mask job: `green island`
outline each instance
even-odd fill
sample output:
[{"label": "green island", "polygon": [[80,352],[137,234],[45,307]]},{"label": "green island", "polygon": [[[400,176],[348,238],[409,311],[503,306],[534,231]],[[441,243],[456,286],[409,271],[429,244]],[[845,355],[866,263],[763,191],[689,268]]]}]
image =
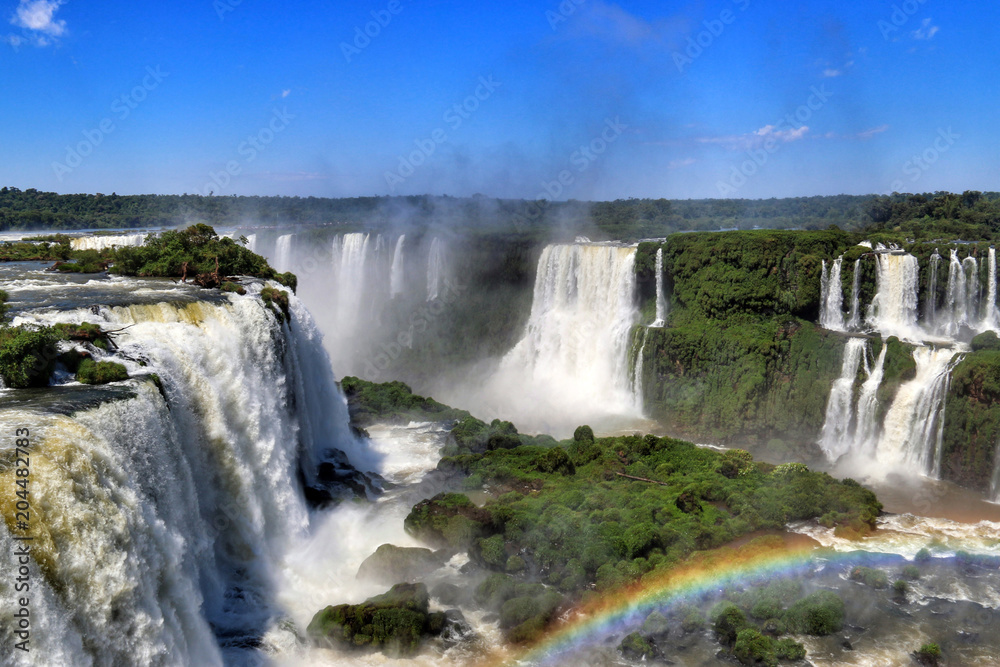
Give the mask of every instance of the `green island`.
[{"label": "green island", "polygon": [[[815,519],[848,537],[860,537],[872,531],[882,507],[875,495],[851,480],[840,481],[796,463],[776,465],[759,462],[744,450],[715,451],[674,439],[648,435],[596,438],[588,426],[579,426],[572,439],[557,442],[549,436],[520,435],[513,424],[496,420],[489,424],[414,393],[402,382],[377,384],[346,377],[343,385],[355,425],[449,420],[454,424],[437,472],[451,490],[416,503],[405,520],[406,531],[434,549],[401,549],[385,544],[361,569],[417,573],[432,569],[450,554],[466,552],[480,573],[476,587],[465,593],[446,583],[430,592],[447,604],[463,602],[496,614],[508,642],[529,644],[541,637],[563,611],[633,585],[655,580],[680,567],[725,556],[732,541],[764,531],[781,531],[789,521]],[[831,634],[844,625],[844,603],[832,592],[808,592],[796,582],[777,582],[731,593],[728,601],[705,617],[695,609],[684,608],[669,623],[658,611],[650,615],[641,631],[623,639],[620,651],[631,658],[655,657],[657,637],[676,624],[693,633],[710,623],[724,649],[744,664],[769,664],[802,658],[805,649],[786,634]],[[364,623],[351,620],[383,606],[392,595],[372,599],[357,608],[343,605],[318,612],[308,631],[317,640],[366,651],[385,645],[413,647],[417,637],[429,637],[424,616],[399,613],[391,623],[381,623],[377,642]],[[740,551],[783,547],[773,532],[749,541]]]}]

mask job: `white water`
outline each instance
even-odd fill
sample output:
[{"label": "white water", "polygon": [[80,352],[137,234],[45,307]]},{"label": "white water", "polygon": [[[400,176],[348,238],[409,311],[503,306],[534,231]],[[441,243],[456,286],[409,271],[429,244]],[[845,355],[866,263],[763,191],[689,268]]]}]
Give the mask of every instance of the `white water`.
[{"label": "white water", "polygon": [[[300,452],[314,456],[333,446],[374,466],[376,456],[365,454],[348,430],[346,406],[336,387],[309,313],[291,296],[292,324],[281,326],[254,296],[232,296],[226,302],[155,303],[108,308],[28,313],[23,319],[41,322],[96,321],[119,330],[117,359],[134,375],[155,371],[162,380],[167,399],[149,382],[128,381],[136,397],[109,402],[65,416],[47,411],[0,409],[0,422],[5,431],[28,424],[33,427],[32,492],[35,496],[35,562],[46,569],[44,580],[36,568],[32,613],[35,620],[34,651],[16,664],[181,664],[218,665],[227,660],[243,661],[248,645],[285,615],[272,596],[283,560],[305,536],[310,521],[297,480]],[[14,609],[10,589],[0,589],[0,609]],[[9,529],[1,527],[0,542],[9,546]]]},{"label": "white water", "polygon": [[829,270],[825,259],[822,264],[821,287],[820,326],[829,329],[839,331],[845,330],[843,310],[843,289],[841,279],[841,271],[843,258],[839,257],[833,261],[832,266]]},{"label": "white water", "polygon": [[403,292],[404,277],[404,262],[403,255],[405,235],[400,235],[395,246],[390,273],[390,297],[395,297]]},{"label": "white water", "polygon": [[997,302],[996,251],[995,246],[990,246],[988,253],[987,293],[982,328],[987,329],[996,330],[1000,329],[1000,315],[998,315]]},{"label": "white water", "polygon": [[612,415],[637,415],[639,410],[634,397],[628,357],[629,332],[639,315],[635,301],[634,248],[608,244],[547,245],[539,258],[531,312],[524,336],[502,360],[489,388],[499,412],[511,414],[525,429],[556,433],[572,432],[573,426]]},{"label": "white water", "polygon": [[941,444],[944,420],[944,405],[951,371],[957,350],[949,348],[934,349],[929,347],[920,347],[914,350],[913,356],[916,363],[916,376],[900,387],[894,400],[885,417],[882,434],[877,445],[876,458],[881,464],[934,477],[938,476],[940,469]]},{"label": "white water", "polygon": [[641,411],[644,407],[644,386],[643,388],[644,376],[645,350],[649,332],[644,328],[642,342],[637,353],[633,369],[632,390],[635,404]]},{"label": "white water", "polygon": [[663,265],[663,249],[662,246],[657,250],[656,257],[656,311],[655,320],[651,326],[655,328],[660,328],[664,327],[666,323],[667,307],[666,297],[664,288]]},{"label": "white water", "polygon": [[866,456],[871,456],[876,445],[880,425],[877,419],[877,412],[879,404],[877,394],[883,380],[887,346],[883,345],[878,357],[867,378],[862,384],[856,410],[856,423],[852,447],[854,451],[860,452]]},{"label": "white water", "polygon": [[427,301],[433,301],[438,298],[442,286],[444,270],[444,253],[440,239],[434,238],[430,247],[427,263]]},{"label": "white water", "polygon": [[866,350],[866,340],[858,338],[851,338],[846,342],[842,365],[841,376],[834,381],[828,401],[825,420],[819,443],[829,459],[835,461],[851,449],[853,436],[854,414],[854,387],[863,356]]},{"label": "white water", "polygon": [[274,261],[274,268],[280,272],[292,271],[292,257],[291,259],[293,234],[286,234],[281,236],[277,239],[276,246],[276,255]]},{"label": "white water", "polygon": [[927,294],[926,298],[925,321],[931,331],[935,331],[938,326],[937,303],[937,294],[938,276],[940,264],[942,258],[936,249],[930,259],[930,274]]},{"label": "white water", "polygon": [[246,236],[247,242],[246,247],[252,252],[257,252],[257,234],[250,234]]},{"label": "white water", "polygon": [[856,331],[861,328],[860,311],[860,287],[861,259],[855,260],[852,282],[851,304],[847,328],[852,331]]},{"label": "white water", "polygon": [[924,336],[917,326],[917,307],[919,272],[919,264],[917,258],[911,255],[888,252],[879,252],[875,254],[877,262],[876,283],[876,292],[868,313],[868,323],[884,337],[895,336],[908,340],[921,340]]},{"label": "white water", "polygon": [[980,292],[979,267],[978,262],[975,257],[970,256],[964,259],[962,263],[962,268],[965,273],[966,279],[966,315],[968,323],[975,323],[978,319]]},{"label": "white water", "polygon": [[125,235],[108,235],[90,236],[75,238],[70,241],[70,245],[73,250],[95,250],[99,251],[116,247],[131,247],[144,245],[146,234],[127,234]]},{"label": "white water", "polygon": [[370,234],[350,233],[343,236],[340,240],[341,252],[337,262],[338,280],[336,285],[337,293],[337,321],[341,322],[346,330],[352,331],[359,321],[361,305],[365,294],[366,265],[368,260]]}]

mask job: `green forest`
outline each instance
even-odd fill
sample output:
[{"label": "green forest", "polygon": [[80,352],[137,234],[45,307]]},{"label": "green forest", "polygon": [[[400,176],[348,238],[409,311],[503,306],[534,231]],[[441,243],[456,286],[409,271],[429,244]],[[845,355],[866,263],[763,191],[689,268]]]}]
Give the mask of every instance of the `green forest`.
[{"label": "green forest", "polygon": [[560,232],[627,241],[664,236],[673,232],[763,228],[820,230],[834,225],[845,230],[900,231],[917,235],[945,233],[977,241],[1000,231],[1000,192],[894,194],[890,196],[844,195],[758,200],[728,199],[677,200],[629,199],[606,202],[501,200],[479,195],[466,198],[443,196],[373,197],[348,198],[172,195],[62,194],[6,187],[0,189],[0,231],[56,229],[140,229],[185,226],[198,223],[220,226],[297,226],[331,225],[377,229],[407,224],[419,227],[460,227],[474,231]]}]

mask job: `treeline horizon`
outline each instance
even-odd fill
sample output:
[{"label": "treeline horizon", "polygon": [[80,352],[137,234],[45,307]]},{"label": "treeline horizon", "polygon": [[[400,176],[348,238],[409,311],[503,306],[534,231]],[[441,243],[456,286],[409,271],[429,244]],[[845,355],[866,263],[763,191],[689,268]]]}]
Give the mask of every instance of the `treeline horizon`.
[{"label": "treeline horizon", "polygon": [[390,196],[339,198],[267,196],[64,194],[5,187],[0,188],[0,231],[171,228],[203,223],[219,227],[286,227],[328,225],[370,229],[394,229],[415,226],[532,234],[557,232],[623,240],[661,237],[676,232],[764,228],[818,230],[835,226],[846,231],[895,231],[926,238],[937,233],[979,241],[1000,234],[1000,193],[978,191],[880,195],[843,195],[758,199],[622,199],[601,202],[498,199],[480,195],[462,198],[445,195]]}]

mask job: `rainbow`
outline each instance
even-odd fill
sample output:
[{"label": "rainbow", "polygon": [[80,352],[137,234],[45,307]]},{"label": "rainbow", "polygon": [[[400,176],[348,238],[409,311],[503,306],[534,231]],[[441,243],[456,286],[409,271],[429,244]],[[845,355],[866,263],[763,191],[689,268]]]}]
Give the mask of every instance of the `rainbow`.
[{"label": "rainbow", "polygon": [[[589,601],[566,615],[564,620],[539,641],[529,646],[496,655],[482,664],[497,666],[521,664],[540,665],[570,664],[568,655],[599,642],[610,634],[632,631],[638,627],[649,613],[718,593],[728,586],[744,586],[750,581],[779,577],[800,576],[813,569],[821,562],[857,561],[858,553],[844,553],[816,547],[815,543],[803,544],[788,544],[777,536],[758,539],[738,548],[723,548],[699,554],[690,561],[657,576],[646,577],[639,583]],[[883,558],[899,559],[898,555],[866,553],[866,562]]]}]

